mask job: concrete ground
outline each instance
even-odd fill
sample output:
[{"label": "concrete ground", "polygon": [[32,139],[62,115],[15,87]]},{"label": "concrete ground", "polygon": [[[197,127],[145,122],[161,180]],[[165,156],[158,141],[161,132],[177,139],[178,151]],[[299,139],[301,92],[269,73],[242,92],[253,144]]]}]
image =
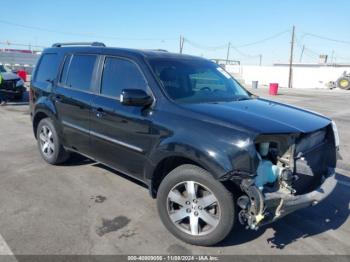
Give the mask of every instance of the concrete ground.
[{"label": "concrete ground", "polygon": [[[337,177],[339,182],[335,190],[330,197],[317,206],[296,212],[273,224],[262,228],[257,231],[247,231],[239,227],[221,244],[210,248],[192,246],[179,241],[168,232],[161,223],[156,210],[156,202],[149,197],[148,190],[134,181],[82,157],[76,156],[65,166],[50,166],[41,159],[33,136],[27,103],[14,103],[0,108],[0,254],[181,254],[350,254],[350,222],[349,218],[350,180],[349,152],[350,140],[350,92],[319,90],[281,90],[281,95],[271,99],[290,103],[323,113],[335,119],[340,129],[343,160],[340,163]],[[259,89],[252,92],[267,97],[267,89]]]}]

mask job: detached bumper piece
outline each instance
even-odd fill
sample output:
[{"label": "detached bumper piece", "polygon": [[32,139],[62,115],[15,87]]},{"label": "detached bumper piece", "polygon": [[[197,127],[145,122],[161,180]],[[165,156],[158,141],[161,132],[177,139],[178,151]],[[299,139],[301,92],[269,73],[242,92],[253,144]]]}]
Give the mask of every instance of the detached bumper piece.
[{"label": "detached bumper piece", "polygon": [[330,195],[336,187],[337,181],[335,178],[335,173],[334,169],[329,169],[328,175],[324,179],[322,184],[318,188],[311,192],[300,195],[294,195],[278,191],[271,193],[260,193],[259,189],[254,185],[242,184],[242,188],[246,194],[238,199],[238,204],[242,209],[239,214],[239,219],[241,223],[246,225],[249,229],[256,229],[263,225],[271,223],[282,217],[295,211],[304,208],[316,205]]}]

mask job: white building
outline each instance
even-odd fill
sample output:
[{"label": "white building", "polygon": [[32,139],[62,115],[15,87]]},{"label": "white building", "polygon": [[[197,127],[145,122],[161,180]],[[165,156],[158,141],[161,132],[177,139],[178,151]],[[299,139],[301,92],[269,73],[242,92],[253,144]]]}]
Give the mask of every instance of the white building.
[{"label": "white building", "polygon": [[[292,88],[327,88],[327,84],[331,81],[335,81],[342,75],[344,71],[350,72],[350,64],[309,64],[298,63],[293,64],[292,77]],[[271,83],[277,83],[282,87],[288,87],[289,71],[289,64],[284,64],[275,64],[271,66],[237,65],[226,65],[226,70],[232,74],[237,78],[242,80],[245,84],[250,85],[254,81],[259,81],[259,86],[264,85],[268,85]]]}]

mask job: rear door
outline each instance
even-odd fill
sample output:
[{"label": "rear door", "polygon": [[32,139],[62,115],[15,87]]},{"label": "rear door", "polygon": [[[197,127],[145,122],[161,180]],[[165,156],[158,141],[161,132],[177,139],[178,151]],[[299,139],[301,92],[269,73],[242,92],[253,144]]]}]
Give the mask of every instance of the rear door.
[{"label": "rear door", "polygon": [[98,65],[99,56],[94,54],[67,54],[65,60],[59,80],[58,85],[56,86],[54,99],[58,113],[59,119],[61,121],[63,128],[64,145],[86,154],[89,154],[90,148],[89,124],[91,109],[91,104],[96,80],[95,76]]},{"label": "rear door", "polygon": [[142,89],[151,94],[146,80],[141,70],[136,63],[131,60],[120,57],[113,57],[105,56],[101,64],[100,94],[96,96],[92,102],[91,127],[91,142],[94,157],[104,163],[116,169],[133,176],[142,179],[142,174],[146,159],[147,152],[149,152],[152,142],[152,123],[151,118],[152,114],[151,109],[133,106],[126,106],[122,105],[119,99],[122,89]]}]

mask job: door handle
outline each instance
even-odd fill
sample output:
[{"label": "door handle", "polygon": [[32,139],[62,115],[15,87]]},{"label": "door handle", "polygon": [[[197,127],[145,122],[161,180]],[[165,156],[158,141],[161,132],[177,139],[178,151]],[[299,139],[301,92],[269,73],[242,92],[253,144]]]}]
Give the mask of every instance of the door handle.
[{"label": "door handle", "polygon": [[98,108],[96,110],[95,108],[96,117],[98,118],[102,118],[105,114],[106,116],[106,113],[102,108]]}]

